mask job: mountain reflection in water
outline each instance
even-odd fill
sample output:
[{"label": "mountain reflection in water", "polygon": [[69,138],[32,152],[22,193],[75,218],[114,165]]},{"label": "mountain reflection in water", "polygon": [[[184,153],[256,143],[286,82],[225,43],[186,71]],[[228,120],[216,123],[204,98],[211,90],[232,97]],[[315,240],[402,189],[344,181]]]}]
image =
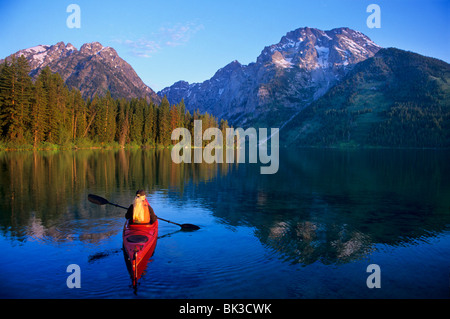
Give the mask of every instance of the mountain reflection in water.
[{"label": "mountain reflection in water", "polygon": [[95,207],[86,200],[88,193],[96,193],[124,206],[129,204],[136,189],[145,187],[151,199],[152,194],[164,197],[177,206],[189,201],[210,210],[219,223],[232,227],[244,226],[254,228],[254,234],[263,245],[276,251],[288,262],[307,265],[319,261],[325,264],[344,263],[360,258],[371,252],[375,244],[404,245],[449,230],[450,220],[450,183],[446,176],[450,176],[447,153],[427,150],[331,150],[304,149],[300,150],[281,150],[279,172],[273,175],[261,175],[257,164],[173,164],[168,150],[89,150],[50,152],[16,152],[0,154],[0,192],[1,206],[0,225],[3,235],[19,241],[64,242],[76,241],[99,243],[120,231],[123,221],[123,211],[109,207]]}]

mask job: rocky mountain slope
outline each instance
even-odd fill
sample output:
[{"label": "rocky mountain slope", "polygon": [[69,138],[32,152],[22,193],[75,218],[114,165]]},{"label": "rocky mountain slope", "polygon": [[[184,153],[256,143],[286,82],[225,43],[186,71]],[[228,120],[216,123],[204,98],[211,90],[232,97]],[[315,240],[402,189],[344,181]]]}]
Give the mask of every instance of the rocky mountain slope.
[{"label": "rocky mountain slope", "polygon": [[159,97],[166,96],[171,103],[177,103],[183,98],[188,109],[192,111],[198,108],[202,112],[207,112],[221,118],[228,119],[232,125],[245,127],[252,126],[279,127],[308,105],[320,97],[339,81],[359,62],[363,61],[377,53],[380,47],[362,33],[346,28],[339,28],[327,31],[310,28],[301,28],[283,35],[279,43],[264,48],[254,64],[244,65],[235,60],[216,72],[212,78],[202,83],[196,83],[190,84],[182,80],[158,92]]},{"label": "rocky mountain slope", "polygon": [[324,95],[291,119],[280,134],[285,145],[319,146],[360,146],[450,148],[450,64],[440,60],[393,48],[380,50],[375,56],[356,65],[352,71]]},{"label": "rocky mountain slope", "polygon": [[[54,45],[40,45],[19,51],[13,54],[17,57],[23,55],[27,58],[31,68],[30,76],[35,77],[44,68],[48,66],[52,72],[59,73],[65,82],[70,87],[75,87],[80,90],[84,98],[91,98],[96,94],[102,96],[109,90],[113,98],[122,98],[145,97],[154,101],[160,101],[160,99],[153,90],[143,83],[132,67],[128,63],[118,56],[117,52],[111,47],[103,47],[99,42],[86,43],[78,50],[71,43],[66,44],[60,42]],[[1,64],[5,60],[0,60]]]}]

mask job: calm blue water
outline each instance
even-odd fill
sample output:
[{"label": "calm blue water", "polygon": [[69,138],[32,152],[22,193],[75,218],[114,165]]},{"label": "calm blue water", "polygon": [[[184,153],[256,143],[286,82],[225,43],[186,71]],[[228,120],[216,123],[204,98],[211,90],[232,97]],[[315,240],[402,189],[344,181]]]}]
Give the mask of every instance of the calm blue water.
[{"label": "calm blue water", "polygon": [[[0,153],[0,298],[284,298],[450,298],[450,156],[447,152],[415,150],[354,150],[281,150],[279,172],[274,175],[260,175],[260,164],[172,164],[169,151],[103,151],[97,150],[32,153],[28,152]],[[148,190],[150,202],[158,216],[177,222],[200,225],[201,229],[194,232],[179,231],[179,227],[160,221],[158,244],[135,295],[121,248],[125,210],[111,206],[97,206],[87,201],[87,194],[92,193],[124,206],[129,206],[138,187]],[[70,274],[66,270],[69,264],[78,264],[81,270],[81,288],[68,289],[66,280]],[[369,264],[380,265],[381,288],[369,289],[366,284]]]}]

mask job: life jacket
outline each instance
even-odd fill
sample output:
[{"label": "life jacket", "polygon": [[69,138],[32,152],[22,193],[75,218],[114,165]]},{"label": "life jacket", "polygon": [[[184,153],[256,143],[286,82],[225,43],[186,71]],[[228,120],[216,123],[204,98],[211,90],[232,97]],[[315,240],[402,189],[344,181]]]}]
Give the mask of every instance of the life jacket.
[{"label": "life jacket", "polygon": [[136,196],[136,197],[133,204],[133,222],[136,223],[149,223],[150,221],[150,215],[149,204],[145,197],[146,196]]}]

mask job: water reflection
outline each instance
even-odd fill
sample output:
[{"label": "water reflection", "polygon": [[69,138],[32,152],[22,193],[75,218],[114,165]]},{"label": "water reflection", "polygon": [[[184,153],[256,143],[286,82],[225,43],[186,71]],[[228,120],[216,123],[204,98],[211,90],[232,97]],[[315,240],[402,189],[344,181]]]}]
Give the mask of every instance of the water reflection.
[{"label": "water reflection", "polygon": [[349,230],[347,225],[323,225],[309,221],[303,221],[292,226],[282,221],[275,226],[270,228],[267,234],[259,233],[260,238],[264,238],[264,242],[278,251],[282,253],[286,260],[295,263],[300,263],[306,265],[319,261],[324,264],[345,263],[364,256],[372,250],[373,243],[368,235],[356,230]]},{"label": "water reflection", "polygon": [[225,176],[218,176],[216,182],[206,185],[198,185],[190,196],[202,199],[202,203],[210,208],[221,221],[233,226],[248,226],[255,228],[255,234],[263,244],[277,251],[288,261],[294,263],[310,264],[319,261],[325,264],[344,263],[366,256],[378,244],[397,246],[424,240],[450,230],[450,181],[445,177],[450,175],[449,152],[417,150],[358,150],[352,151],[312,149],[308,150],[286,151],[280,155],[280,169],[278,174],[269,176],[258,174],[258,167],[247,164]]},{"label": "water reflection", "polygon": [[96,243],[116,233],[117,223],[123,223],[122,219],[116,219],[123,213],[112,209],[94,207],[86,200],[88,192],[101,194],[119,202],[128,203],[137,188],[144,188],[150,192],[157,191],[167,193],[172,189],[176,189],[178,194],[182,196],[185,183],[195,184],[213,179],[218,174],[226,175],[231,165],[225,164],[214,165],[204,164],[174,164],[171,160],[169,150],[83,150],[77,151],[43,152],[0,152],[0,229],[5,236],[9,236],[19,241],[27,240],[64,242],[78,240]]},{"label": "water reflection", "polygon": [[128,203],[135,189],[144,188],[150,193],[155,192],[167,198],[171,205],[182,207],[188,202],[207,209],[217,221],[231,227],[245,226],[254,229],[254,234],[264,246],[275,251],[287,262],[307,265],[319,261],[325,264],[346,263],[365,256],[373,250],[376,244],[399,245],[415,242],[450,230],[450,170],[447,152],[413,150],[367,150],[350,151],[309,149],[305,150],[286,150],[280,153],[279,173],[272,175],[260,175],[260,164],[173,164],[168,150],[126,150],[114,151],[88,150],[84,151],[0,153],[0,224],[3,235],[18,241],[33,240],[45,242],[63,242],[78,241],[97,243],[117,233],[123,222],[123,211],[93,207],[86,199],[88,193],[96,193],[119,203]]}]

